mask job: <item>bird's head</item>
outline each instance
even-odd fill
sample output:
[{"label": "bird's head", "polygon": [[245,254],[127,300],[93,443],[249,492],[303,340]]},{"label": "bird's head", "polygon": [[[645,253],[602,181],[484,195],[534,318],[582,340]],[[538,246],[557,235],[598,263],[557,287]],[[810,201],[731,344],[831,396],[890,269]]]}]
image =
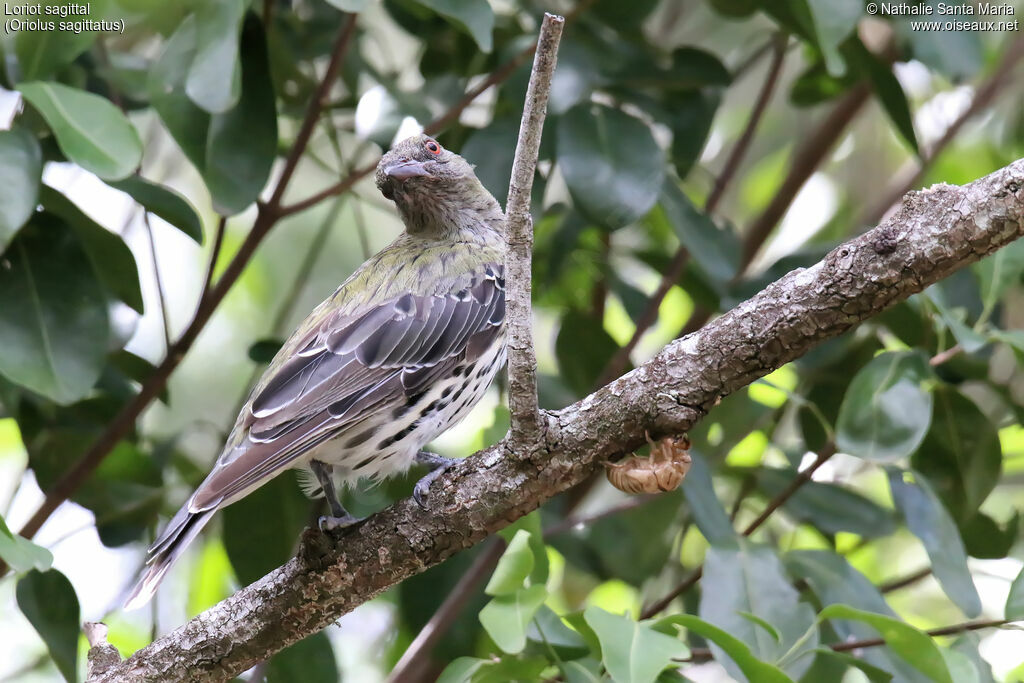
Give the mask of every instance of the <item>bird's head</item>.
[{"label": "bird's head", "polygon": [[480,221],[499,230],[504,218],[499,204],[479,181],[471,165],[459,155],[446,149],[430,136],[419,135],[402,140],[383,156],[376,170],[376,184],[385,197],[394,201],[410,233],[443,236],[465,229],[473,229]]}]

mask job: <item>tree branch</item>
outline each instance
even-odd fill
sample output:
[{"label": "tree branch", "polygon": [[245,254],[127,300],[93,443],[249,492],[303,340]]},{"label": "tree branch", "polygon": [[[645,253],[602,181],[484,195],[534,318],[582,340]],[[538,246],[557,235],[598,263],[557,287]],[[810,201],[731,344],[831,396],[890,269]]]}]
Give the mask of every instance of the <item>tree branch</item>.
[{"label": "tree branch", "polygon": [[93,682],[219,680],[234,676],[296,641],[318,631],[390,587],[472,545],[590,475],[602,462],[641,446],[646,429],[655,437],[691,430],[720,399],[969,264],[1024,235],[1024,159],[963,187],[942,185],[909,195],[898,212],[881,226],[836,248],[814,267],[795,270],[692,335],[672,342],[647,363],[560,412],[542,412],[542,443],[508,458],[505,441],[462,461],[436,483],[430,510],[425,511],[409,499],[402,500],[334,539],[313,530],[306,533],[299,556],[135,654]]},{"label": "tree branch", "polygon": [[505,265],[506,295],[506,327],[508,338],[509,405],[511,416],[510,440],[513,445],[532,444],[538,439],[540,427],[536,377],[536,360],[532,336],[531,275],[533,236],[531,209],[531,195],[551,81],[557,60],[558,47],[565,19],[546,12],[541,27],[526,96],[517,145],[513,162],[506,209],[508,251]]}]

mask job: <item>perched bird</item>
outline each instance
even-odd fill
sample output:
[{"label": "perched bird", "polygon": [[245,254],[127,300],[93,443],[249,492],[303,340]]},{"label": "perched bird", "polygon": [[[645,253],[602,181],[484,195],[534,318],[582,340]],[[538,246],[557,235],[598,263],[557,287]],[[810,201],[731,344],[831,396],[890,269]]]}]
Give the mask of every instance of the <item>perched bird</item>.
[{"label": "perched bird", "polygon": [[363,477],[377,479],[406,471],[414,462],[432,469],[416,486],[414,496],[422,506],[431,482],[453,461],[420,449],[463,418],[481,398],[505,361],[504,216],[499,204],[478,180],[470,163],[423,134],[401,142],[382,158],[376,172],[376,186],[398,209],[406,229],[396,240],[362,265],[287,340],[253,390],[210,474],[173,518],[150,549],[147,569],[125,604],[130,610],[147,602],[170,567],[218,509],[235,502],[290,467],[310,470],[331,511],[319,521],[322,530],[336,529],[358,522],[337,501],[335,478],[346,484]]}]

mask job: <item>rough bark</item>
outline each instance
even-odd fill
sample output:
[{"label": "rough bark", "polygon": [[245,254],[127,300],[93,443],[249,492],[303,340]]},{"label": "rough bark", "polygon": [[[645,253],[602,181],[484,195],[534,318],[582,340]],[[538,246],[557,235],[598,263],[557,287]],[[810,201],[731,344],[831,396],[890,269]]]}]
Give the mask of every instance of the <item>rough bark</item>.
[{"label": "rough bark", "polygon": [[531,195],[552,78],[556,64],[558,48],[565,21],[561,16],[545,14],[538,39],[536,52],[525,100],[515,155],[512,167],[506,210],[508,253],[506,265],[509,396],[511,419],[510,437],[516,443],[531,443],[537,440],[540,427],[536,374],[536,360],[532,335],[531,281],[532,277],[533,228],[531,213]]},{"label": "rough bark", "polygon": [[317,631],[388,588],[470,546],[588,476],[600,463],[642,445],[646,428],[654,437],[688,431],[723,397],[937,281],[1024,235],[1024,159],[962,188],[942,185],[908,195],[899,211],[879,227],[837,247],[814,267],[793,271],[699,331],[674,342],[642,366],[561,411],[542,413],[543,439],[531,452],[508,453],[504,441],[465,460],[435,485],[429,511],[420,510],[411,500],[402,500],[336,539],[308,531],[299,556],[117,665],[93,676],[90,681],[208,681],[228,679],[294,642]]}]

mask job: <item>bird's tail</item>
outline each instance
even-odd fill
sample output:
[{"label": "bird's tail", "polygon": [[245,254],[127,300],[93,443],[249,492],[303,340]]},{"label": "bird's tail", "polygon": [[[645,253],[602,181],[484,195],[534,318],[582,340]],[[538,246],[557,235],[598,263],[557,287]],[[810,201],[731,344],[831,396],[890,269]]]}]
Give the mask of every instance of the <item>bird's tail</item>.
[{"label": "bird's tail", "polygon": [[185,504],[172,519],[149,551],[146,570],[127,598],[124,606],[125,610],[133,610],[143,606],[151,599],[166,573],[190,543],[208,522],[217,508],[194,512],[189,511],[189,503]]}]

